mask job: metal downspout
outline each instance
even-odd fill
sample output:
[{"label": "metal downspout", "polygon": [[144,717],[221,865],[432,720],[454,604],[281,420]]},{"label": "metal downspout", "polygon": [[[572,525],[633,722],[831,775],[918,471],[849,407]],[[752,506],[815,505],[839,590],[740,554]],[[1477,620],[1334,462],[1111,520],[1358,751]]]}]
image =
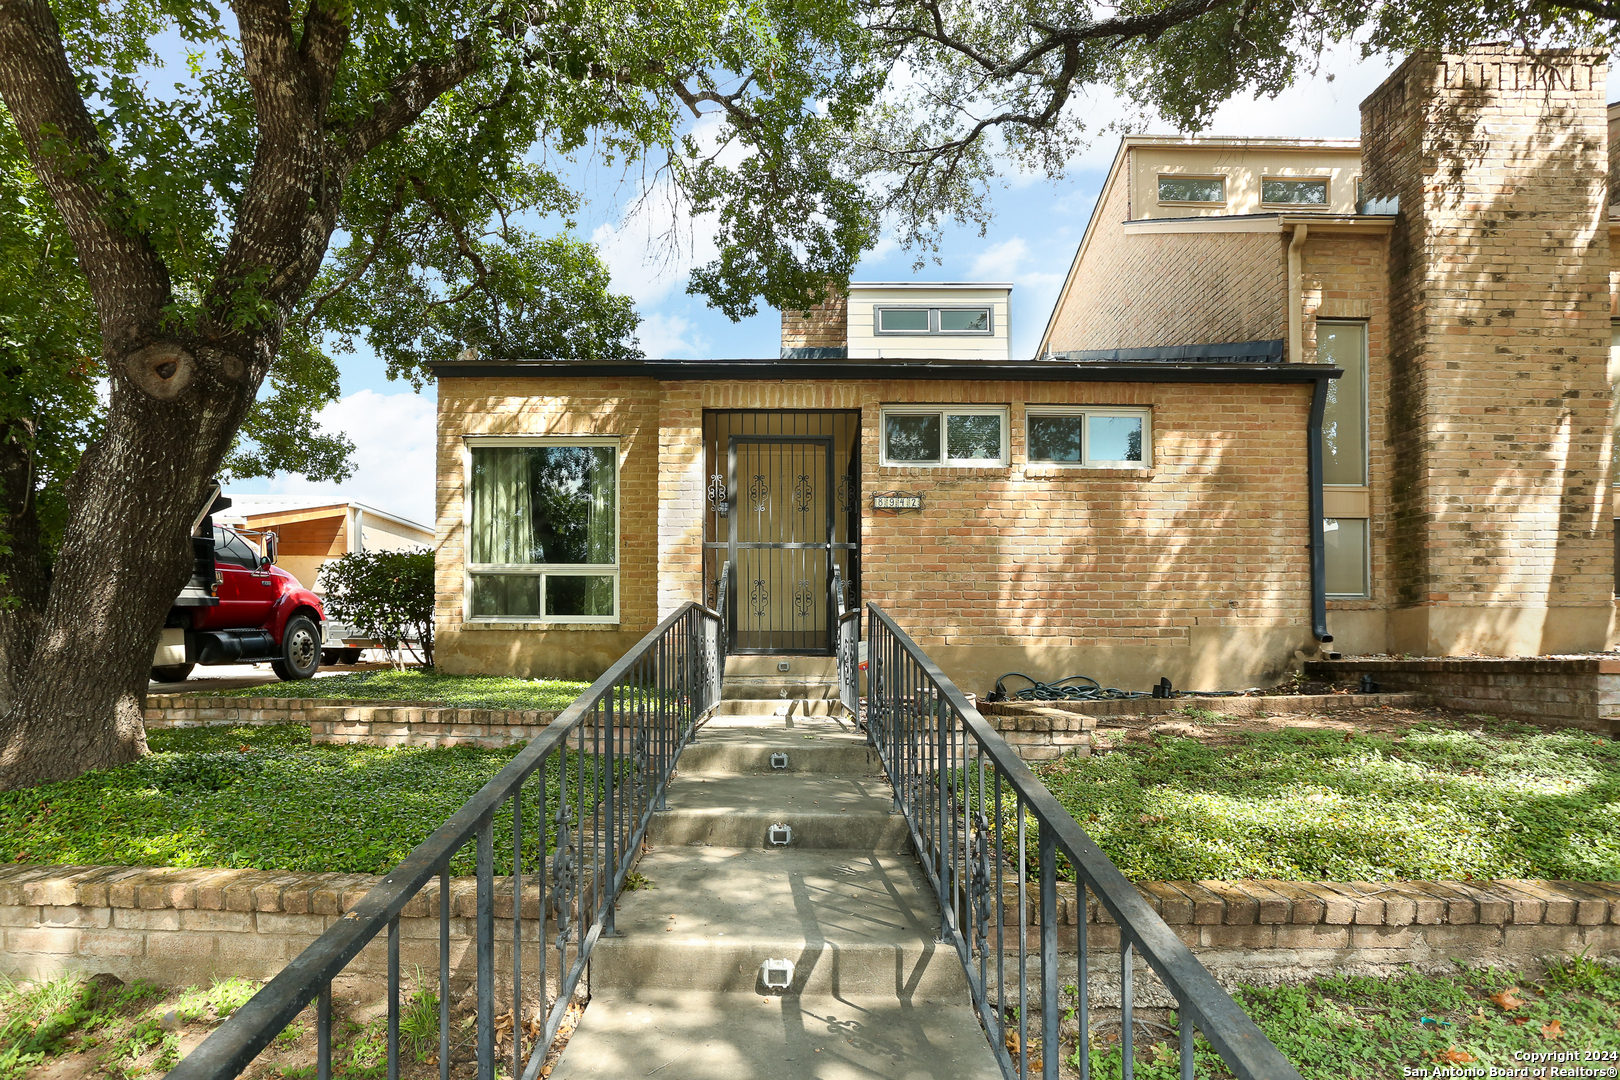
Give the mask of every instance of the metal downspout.
[{"label": "metal downspout", "polygon": [[1315,380],[1307,434],[1310,531],[1309,549],[1311,568],[1311,615],[1314,638],[1319,642],[1330,643],[1333,639],[1326,626],[1325,567],[1325,540],[1323,510],[1323,423],[1329,378],[1323,375]]}]

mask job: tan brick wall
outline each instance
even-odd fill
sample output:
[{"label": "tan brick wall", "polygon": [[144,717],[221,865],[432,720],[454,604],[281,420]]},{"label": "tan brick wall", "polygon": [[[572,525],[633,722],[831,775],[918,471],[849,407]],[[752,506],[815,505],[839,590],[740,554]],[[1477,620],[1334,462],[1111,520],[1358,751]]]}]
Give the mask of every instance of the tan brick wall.
[{"label": "tan brick wall", "polygon": [[1368,674],[1385,690],[1419,692],[1428,696],[1434,704],[1469,711],[1570,727],[1620,737],[1620,661],[1592,659],[1538,660],[1480,658],[1458,658],[1441,660],[1346,660],[1310,662],[1304,666],[1307,676],[1353,682]]},{"label": "tan brick wall", "polygon": [[1391,535],[1388,518],[1390,475],[1388,448],[1389,323],[1387,261],[1388,236],[1379,234],[1336,234],[1313,231],[1302,246],[1301,258],[1304,361],[1318,363],[1317,318],[1365,321],[1367,329],[1367,482],[1370,559],[1369,598],[1362,600],[1330,600],[1328,625],[1336,640],[1335,648],[1379,652],[1386,648],[1381,620],[1371,640],[1346,648],[1342,629],[1349,621],[1341,612],[1381,613],[1393,604],[1388,554]]},{"label": "tan brick wall", "polygon": [[781,348],[817,347],[822,348],[839,348],[847,346],[847,293],[836,290],[829,292],[826,300],[807,310],[786,310],[781,313]]},{"label": "tan brick wall", "polygon": [[[659,477],[658,473],[659,393],[655,380],[631,378],[560,380],[479,378],[443,380],[439,387],[438,429],[436,663],[446,672],[594,678],[658,623]],[[620,618],[617,625],[564,625],[537,620],[491,628],[464,622],[464,515],[466,502],[463,436],[469,435],[576,436],[620,436],[619,514]]]},{"label": "tan brick wall", "polygon": [[[885,381],[637,383],[538,380],[448,380],[441,394],[440,656],[447,669],[594,676],[625,651],[648,627],[701,589],[701,422],[704,409],[861,409],[863,492],[900,488],[925,495],[922,514],[878,515],[863,507],[864,596],[885,606],[969,691],[986,692],[998,674],[1032,665],[1047,678],[1068,675],[1081,662],[1093,673],[1144,687],[1162,675],[1211,689],[1256,685],[1279,677],[1310,644],[1304,432],[1311,392],[1304,386]],[[625,435],[621,602],[626,616],[620,632],[558,627],[469,629],[461,623],[461,415],[468,431]],[[1009,405],[1011,466],[997,469],[880,468],[878,445],[881,406],[936,401]],[[1151,407],[1154,467],[1144,472],[1033,467],[1024,461],[1024,412],[1030,402]]]},{"label": "tan brick wall", "polygon": [[1127,235],[1120,224],[1128,218],[1126,176],[1116,176],[1101,197],[1084,258],[1053,314],[1050,347],[1053,351],[1147,347],[1273,339],[1286,336],[1286,238],[1278,233],[1161,234]]},{"label": "tan brick wall", "polygon": [[1478,649],[1535,653],[1604,647],[1612,618],[1613,556],[1608,497],[1612,433],[1607,375],[1610,252],[1604,213],[1608,168],[1605,96],[1606,54],[1554,49],[1531,58],[1521,50],[1491,45],[1464,56],[1416,55],[1363,103],[1364,180],[1369,197],[1400,196],[1401,214],[1391,241],[1389,429],[1390,487],[1386,557],[1399,611],[1391,622],[1391,648],[1435,654]]}]

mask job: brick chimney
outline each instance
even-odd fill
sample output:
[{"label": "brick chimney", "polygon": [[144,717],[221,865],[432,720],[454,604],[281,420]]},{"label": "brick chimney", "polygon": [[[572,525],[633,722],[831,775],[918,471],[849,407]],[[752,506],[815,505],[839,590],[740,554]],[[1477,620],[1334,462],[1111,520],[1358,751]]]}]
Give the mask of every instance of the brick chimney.
[{"label": "brick chimney", "polygon": [[781,359],[841,359],[847,356],[847,292],[832,287],[826,299],[807,310],[786,310],[782,312],[780,354]]},{"label": "brick chimney", "polygon": [[1363,188],[1367,199],[1400,199],[1389,251],[1390,371],[1386,454],[1392,463],[1391,504],[1385,526],[1397,610],[1391,612],[1389,648],[1421,655],[1603,650],[1613,613],[1614,565],[1609,494],[1612,428],[1608,377],[1610,251],[1605,203],[1609,166],[1605,88],[1608,54],[1601,51],[1485,45],[1461,55],[1417,54],[1362,103]]}]

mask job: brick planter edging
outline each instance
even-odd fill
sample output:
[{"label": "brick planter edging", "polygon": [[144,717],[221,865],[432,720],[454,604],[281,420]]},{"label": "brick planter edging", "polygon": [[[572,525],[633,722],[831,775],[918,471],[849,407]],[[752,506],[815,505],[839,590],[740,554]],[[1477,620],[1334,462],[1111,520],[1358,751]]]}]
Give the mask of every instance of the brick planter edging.
[{"label": "brick planter edging", "polygon": [[[1222,981],[1299,978],[1341,970],[1464,959],[1476,963],[1527,964],[1547,955],[1620,954],[1620,883],[1524,880],[1460,882],[1342,883],[1262,881],[1142,882],[1135,887],[1145,900]],[[380,879],[376,875],[242,870],[12,864],[0,866],[0,971],[33,979],[77,970],[188,986],[218,976],[271,977],[355,905]],[[406,905],[401,916],[401,963],[432,972],[438,965],[438,883],[433,881]],[[450,879],[452,970],[456,979],[470,977],[476,901],[475,878]],[[1118,954],[1118,930],[1092,896],[1087,899],[1088,944],[1101,955],[1095,969],[1106,984],[1109,951]],[[379,936],[348,969],[356,987],[372,986],[386,967],[385,942]],[[1074,885],[1059,884],[1060,947],[1072,955],[1076,945]],[[525,886],[520,901],[524,941],[538,944],[541,897],[537,886]],[[513,901],[510,879],[496,878],[494,902],[496,920],[510,920]],[[497,933],[497,965],[509,956],[510,933]],[[1038,922],[1037,890],[1030,888],[1029,926]],[[1009,891],[1008,922],[1016,926],[1016,891]],[[1144,1005],[1153,997],[1150,982],[1144,982]]]},{"label": "brick planter edging", "polygon": [[987,718],[996,715],[1022,715],[1034,709],[1047,709],[1093,717],[1177,714],[1191,708],[1237,717],[1307,712],[1316,713],[1350,712],[1382,707],[1416,709],[1433,704],[1429,695],[1422,693],[1396,693],[1362,694],[1344,694],[1225,697],[1131,698],[1127,699],[978,702],[978,708]]},{"label": "brick planter edging", "polygon": [[307,724],[312,743],[382,746],[433,746],[472,745],[499,747],[535,738],[560,715],[560,710],[509,710],[454,708],[416,702],[343,699],[164,695],[149,697],[144,715],[147,728],[179,728],[234,724],[246,725]]}]

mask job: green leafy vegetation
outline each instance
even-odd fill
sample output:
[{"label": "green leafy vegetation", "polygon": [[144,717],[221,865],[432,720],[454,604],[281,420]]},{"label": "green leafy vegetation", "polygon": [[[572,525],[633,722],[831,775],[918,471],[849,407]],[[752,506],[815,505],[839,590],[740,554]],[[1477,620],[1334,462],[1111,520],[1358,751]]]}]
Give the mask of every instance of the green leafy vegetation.
[{"label": "green leafy vegetation", "polygon": [[1208,745],[1193,738],[1161,737],[1152,745],[1123,747],[1091,758],[1067,757],[1033,769],[1128,878],[1139,880],[1271,878],[1332,881],[1520,877],[1620,881],[1620,743],[1580,731],[1550,732],[1471,717],[1453,724],[1420,724],[1399,737],[1294,729],[1246,734],[1237,745]]},{"label": "green leafy vegetation", "polygon": [[[151,754],[130,764],[31,789],[0,793],[0,858],[20,862],[241,868],[382,873],[394,866],[511,760],[520,749],[311,746],[303,725],[260,727],[220,727],[151,732]],[[569,786],[594,783],[588,760],[569,757]],[[474,845],[468,844],[450,865],[454,874],[473,873]],[[532,808],[525,816],[530,853],[537,849],[539,824]],[[497,835],[511,835],[510,802],[496,818]],[[550,766],[547,793],[556,802],[558,763]]]},{"label": "green leafy vegetation", "polygon": [[424,663],[432,664],[435,589],[433,552],[428,550],[349,552],[323,565],[319,574],[328,616],[354,625],[361,635],[381,642],[392,661],[402,666],[403,640],[413,641]]},{"label": "green leafy vegetation", "polygon": [[[1540,981],[1497,969],[1460,969],[1454,974],[1437,976],[1408,971],[1387,979],[1352,977],[1318,979],[1300,985],[1269,988],[1239,987],[1237,1001],[1306,1080],[1390,1080],[1408,1075],[1403,1069],[1525,1067],[1513,1053],[1620,1051],[1620,969],[1580,957],[1553,963]],[[1135,1052],[1135,1075],[1143,1080],[1175,1080],[1181,1076],[1175,1039],[1139,1040]],[[1092,1039],[1092,1075],[1103,1080],[1121,1076],[1118,1033],[1104,1030]],[[1230,1078],[1231,1074],[1201,1036],[1194,1042],[1198,1077]],[[1608,1068],[1603,1062],[1588,1062],[1588,1067]]]},{"label": "green leafy vegetation", "polygon": [[70,1042],[78,1046],[106,1043],[111,1047],[107,1059],[115,1076],[123,1073],[117,1066],[157,1045],[163,1037],[156,1018],[150,1021],[151,1032],[142,1031],[137,1038],[132,1027],[117,1032],[118,1038],[107,1037],[122,1018],[162,992],[142,980],[128,986],[102,975],[88,982],[74,975],[36,983],[15,983],[0,971],[0,1080],[18,1080],[38,1065],[68,1049]]},{"label": "green leafy vegetation", "polygon": [[442,675],[431,669],[383,670],[326,676],[314,679],[219,691],[219,697],[284,697],[421,702],[461,708],[560,710],[570,705],[590,684],[586,682],[556,679],[526,679],[511,677]]}]

